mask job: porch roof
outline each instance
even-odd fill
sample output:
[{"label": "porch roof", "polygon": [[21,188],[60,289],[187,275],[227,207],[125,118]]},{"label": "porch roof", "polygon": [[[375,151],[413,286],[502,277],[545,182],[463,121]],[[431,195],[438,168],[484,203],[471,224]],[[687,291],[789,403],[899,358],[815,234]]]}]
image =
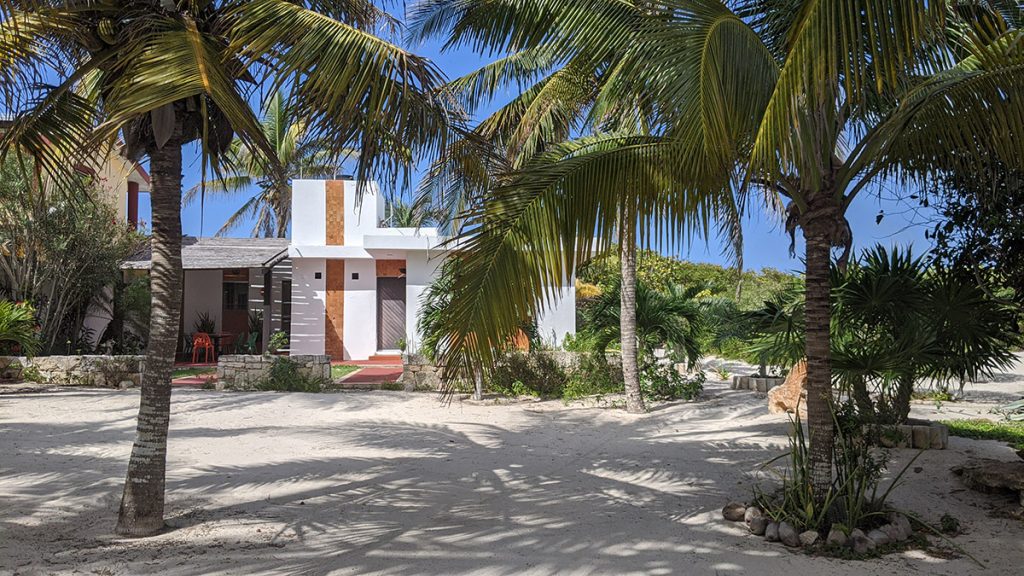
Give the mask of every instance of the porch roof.
[{"label": "porch roof", "polygon": [[[281,238],[198,238],[185,235],[182,239],[182,259],[183,269],[190,270],[273,267],[287,252],[289,240]],[[122,269],[149,269],[151,264],[151,249],[148,245],[120,265]]]}]

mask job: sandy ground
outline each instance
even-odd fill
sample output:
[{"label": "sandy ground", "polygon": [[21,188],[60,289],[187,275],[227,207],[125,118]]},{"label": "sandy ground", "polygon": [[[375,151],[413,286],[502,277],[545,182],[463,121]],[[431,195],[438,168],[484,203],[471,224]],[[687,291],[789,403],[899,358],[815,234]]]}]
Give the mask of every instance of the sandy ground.
[{"label": "sandy ground", "polygon": [[[787,419],[767,414],[763,397],[711,381],[701,403],[659,405],[649,414],[633,417],[619,410],[576,407],[554,402],[496,406],[458,402],[445,406],[434,395],[379,392],[324,394],[229,393],[175,389],[167,489],[169,532],[150,539],[131,541],[110,536],[132,437],[138,392],[72,390],[0,396],[0,574],[396,574],[788,574],[1020,574],[1024,548],[1024,523],[994,514],[1013,500],[966,491],[948,469],[972,455],[1015,460],[1014,452],[1000,443],[952,438],[950,451],[926,451],[893,502],[934,522],[946,511],[959,518],[967,531],[955,541],[987,565],[915,551],[870,561],[841,561],[808,556],[745,534],[741,525],[722,522],[719,511],[726,501],[750,497],[753,470],[784,447]],[[985,414],[995,403],[1024,395],[1024,371],[969,389],[969,397],[982,403],[918,404],[916,415],[950,417]],[[913,453],[903,450],[896,459],[905,462]]]}]

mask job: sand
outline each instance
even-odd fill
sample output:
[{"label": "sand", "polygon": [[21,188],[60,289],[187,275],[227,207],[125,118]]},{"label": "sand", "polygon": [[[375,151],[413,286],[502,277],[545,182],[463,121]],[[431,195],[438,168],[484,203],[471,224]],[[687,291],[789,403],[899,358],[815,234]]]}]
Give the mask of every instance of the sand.
[{"label": "sand", "polygon": [[[138,391],[71,390],[0,395],[0,574],[399,574],[789,574],[1020,574],[1024,548],[1024,523],[998,515],[1013,499],[965,491],[949,468],[973,455],[1014,460],[1013,450],[997,442],[953,438],[950,450],[924,452],[892,501],[935,523],[944,512],[960,518],[966,532],[955,541],[988,566],[983,570],[967,558],[913,551],[868,561],[843,561],[808,556],[745,534],[743,525],[723,522],[719,510],[728,501],[750,498],[754,470],[785,447],[786,418],[767,414],[764,397],[711,381],[701,402],[662,404],[646,415],[553,402],[501,405],[458,402],[443,406],[435,395],[379,391],[329,394],[226,393],[179,389],[174,390],[167,491],[168,533],[138,541],[111,536],[134,428]],[[969,398],[983,402],[915,405],[915,416],[961,417],[987,413],[998,401],[1024,396],[1024,378],[1020,370],[969,390]],[[897,450],[897,467],[914,453]]]}]

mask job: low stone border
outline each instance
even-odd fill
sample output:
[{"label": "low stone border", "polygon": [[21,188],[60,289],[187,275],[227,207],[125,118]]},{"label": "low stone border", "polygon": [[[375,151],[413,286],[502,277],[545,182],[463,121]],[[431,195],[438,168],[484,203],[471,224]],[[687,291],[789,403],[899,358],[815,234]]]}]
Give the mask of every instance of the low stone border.
[{"label": "low stone border", "polygon": [[[758,507],[732,502],[723,507],[722,514],[726,520],[734,522],[744,522],[751,534],[762,537],[769,542],[779,542],[788,547],[796,548],[813,546],[821,541],[821,534],[813,529],[798,533],[795,527],[785,521],[777,522],[768,517]],[[860,529],[853,529],[848,533],[834,525],[823,542],[828,545],[851,548],[856,554],[865,554],[880,546],[908,540],[913,534],[913,528],[906,516],[892,511],[887,517],[887,523],[866,533]]]},{"label": "low stone border", "polygon": [[[949,431],[946,425],[936,422],[925,424],[904,424],[893,426],[878,426],[879,445],[889,448],[904,448],[941,450],[948,449]],[[866,431],[871,431],[869,426]]]},{"label": "low stone border", "polygon": [[[226,388],[238,390],[254,390],[257,384],[267,378],[272,364],[280,357],[274,356],[252,355],[223,355],[218,358],[216,374],[217,380],[215,385],[218,390]],[[326,381],[331,380],[331,370],[330,357],[326,355],[292,355],[285,358],[299,365],[298,371],[311,378],[321,378]]]},{"label": "low stone border", "polygon": [[23,380],[58,386],[87,386],[124,389],[140,385],[145,357],[141,355],[77,355],[73,356],[39,356],[31,358],[16,356],[0,356],[0,379]]},{"label": "low stone border", "polygon": [[785,378],[781,377],[764,377],[753,375],[744,376],[734,375],[732,379],[731,389],[738,390],[748,390],[762,393],[766,393],[773,388],[784,383]]}]

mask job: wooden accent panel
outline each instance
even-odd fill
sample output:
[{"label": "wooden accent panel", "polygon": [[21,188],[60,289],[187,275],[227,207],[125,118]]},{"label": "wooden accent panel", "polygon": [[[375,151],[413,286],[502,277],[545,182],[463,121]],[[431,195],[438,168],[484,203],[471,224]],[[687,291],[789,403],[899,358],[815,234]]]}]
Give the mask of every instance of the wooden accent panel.
[{"label": "wooden accent panel", "polygon": [[326,245],[344,245],[345,219],[345,197],[343,180],[328,180],[325,185],[326,189],[325,214],[326,220]]},{"label": "wooden accent panel", "polygon": [[399,278],[405,276],[406,261],[397,259],[389,260],[383,259],[381,260],[376,260],[376,276],[379,278],[383,277],[392,278]]},{"label": "wooden accent panel", "polygon": [[344,360],[344,355],[343,337],[344,333],[344,297],[345,275],[345,261],[328,259],[326,263],[326,311],[325,334],[325,353],[335,360]]}]

